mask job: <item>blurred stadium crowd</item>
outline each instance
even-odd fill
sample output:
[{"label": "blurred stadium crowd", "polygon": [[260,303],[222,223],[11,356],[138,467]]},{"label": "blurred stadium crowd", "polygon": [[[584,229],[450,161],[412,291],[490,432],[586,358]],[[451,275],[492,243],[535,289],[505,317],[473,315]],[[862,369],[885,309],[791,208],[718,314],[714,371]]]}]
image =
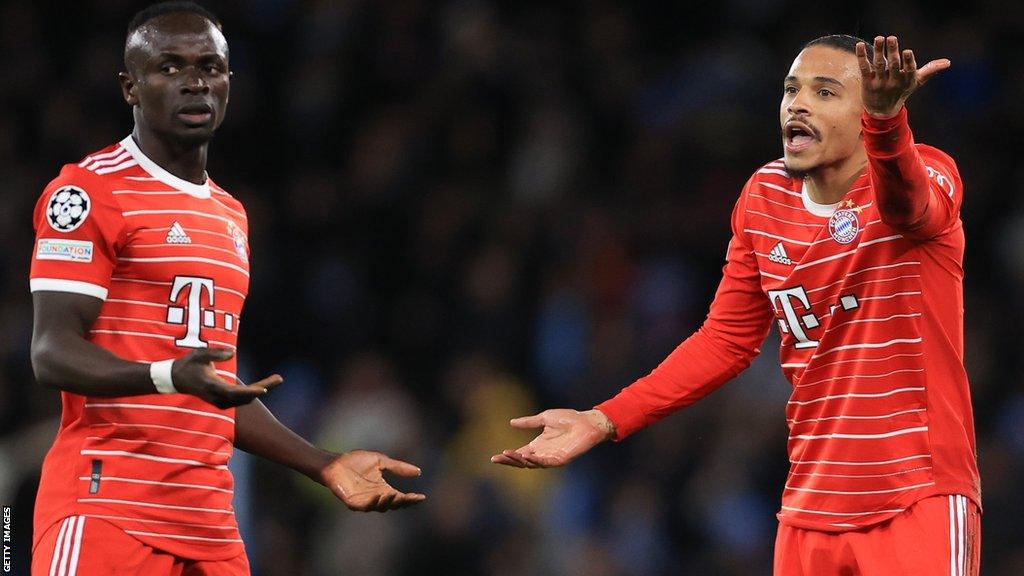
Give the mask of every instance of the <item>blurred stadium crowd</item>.
[{"label": "blurred stadium crowd", "polygon": [[[211,147],[210,174],[246,204],[250,217],[253,277],[241,332],[240,368],[249,379],[280,371],[286,382],[266,401],[281,420],[325,448],[374,448],[422,465],[424,478],[398,484],[430,495],[420,507],[381,516],[350,513],[321,488],[295,474],[236,452],[237,508],[256,575],[556,575],[769,574],[777,508],[787,466],[783,409],[789,388],[778,370],[775,335],[751,370],[704,401],[619,445],[606,445],[561,471],[522,471],[489,464],[489,455],[530,438],[507,427],[508,418],[554,406],[588,408],[645,373],[699,325],[719,279],[733,202],[751,171],[782,154],[777,118],[782,78],[802,42],[828,32],[896,33],[921,61],[949,56],[954,66],[911,99],[911,124],[918,139],[948,151],[958,162],[966,187],[966,351],[974,398],[985,502],[983,574],[1001,576],[1024,574],[1024,540],[1017,522],[1024,514],[1024,349],[1024,163],[1024,60],[1021,56],[1024,4],[979,2],[942,12],[925,2],[864,2],[818,13],[799,2],[734,0],[670,6],[657,2],[314,1],[204,2],[224,20],[235,74],[227,120]],[[126,22],[144,2],[67,2],[0,3],[0,391],[0,501],[14,507],[16,570],[26,564],[35,484],[59,414],[58,394],[33,384],[28,354],[32,321],[27,268],[32,243],[31,211],[41,189],[61,166],[127,135],[132,122],[116,83]]]}]

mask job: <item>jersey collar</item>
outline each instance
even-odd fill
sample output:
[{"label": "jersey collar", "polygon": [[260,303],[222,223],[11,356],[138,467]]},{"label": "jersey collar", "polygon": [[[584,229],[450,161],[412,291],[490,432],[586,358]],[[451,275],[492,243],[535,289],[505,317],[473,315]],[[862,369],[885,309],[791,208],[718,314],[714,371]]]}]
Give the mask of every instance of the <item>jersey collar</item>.
[{"label": "jersey collar", "polygon": [[804,207],[813,215],[821,217],[831,217],[835,210],[842,201],[831,204],[821,204],[814,201],[810,198],[806,182],[806,181],[802,184],[801,193],[801,199],[802,197]]},{"label": "jersey collar", "polygon": [[182,179],[170,173],[144,154],[130,135],[120,142],[121,146],[125,148],[136,160],[145,171],[161,182],[197,198],[205,199],[210,197],[209,178],[202,184],[196,184]]}]

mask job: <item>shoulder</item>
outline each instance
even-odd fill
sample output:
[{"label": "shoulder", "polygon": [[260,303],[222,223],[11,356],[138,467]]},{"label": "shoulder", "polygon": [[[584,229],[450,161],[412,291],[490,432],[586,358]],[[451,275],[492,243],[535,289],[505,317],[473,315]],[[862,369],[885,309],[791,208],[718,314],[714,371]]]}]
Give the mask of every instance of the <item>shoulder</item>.
[{"label": "shoulder", "polygon": [[44,190],[44,195],[51,194],[58,189],[64,187],[74,187],[83,189],[90,195],[109,196],[117,177],[113,176],[127,162],[134,162],[129,152],[119,144],[114,144],[85,156],[77,162],[65,164],[55,178],[48,183]]},{"label": "shoulder", "polygon": [[222,187],[218,185],[211,179],[209,181],[209,186],[211,197],[215,199],[222,204],[231,209],[239,212],[245,215],[245,208],[241,201],[236,198]]},{"label": "shoulder", "polygon": [[748,189],[755,184],[768,184],[769,186],[780,187],[790,190],[794,188],[794,182],[798,181],[787,172],[783,159],[780,158],[764,164],[754,171],[747,182],[746,188]]},{"label": "shoulder", "polygon": [[114,179],[97,171],[103,166],[116,166],[116,164],[105,164],[97,167],[96,162],[119,160],[124,161],[119,156],[124,152],[120,145],[115,144],[86,156],[77,162],[65,164],[57,175],[43,189],[36,203],[35,218],[37,222],[44,218],[48,219],[50,226],[59,231],[66,232],[77,228],[88,218],[116,218],[120,213],[119,204],[112,192]]},{"label": "shoulder", "polygon": [[220,204],[232,214],[240,219],[239,223],[247,233],[248,231],[248,217],[243,203],[214,182],[211,177],[208,182],[211,198]]},{"label": "shoulder", "polygon": [[933,180],[936,184],[952,198],[958,189],[962,188],[962,183],[956,163],[950,155],[940,149],[924,144],[914,144],[925,166],[929,179]]},{"label": "shoulder", "polygon": [[761,166],[752,173],[744,186],[740,199],[745,201],[750,194],[759,193],[767,193],[773,198],[779,195],[795,197],[799,197],[799,190],[803,181],[792,177],[787,171],[782,158],[768,162]]},{"label": "shoulder", "polygon": [[956,164],[952,157],[947,153],[935,147],[926,144],[916,143],[915,146],[919,154],[926,163],[933,162],[938,162],[951,167],[955,168]]}]

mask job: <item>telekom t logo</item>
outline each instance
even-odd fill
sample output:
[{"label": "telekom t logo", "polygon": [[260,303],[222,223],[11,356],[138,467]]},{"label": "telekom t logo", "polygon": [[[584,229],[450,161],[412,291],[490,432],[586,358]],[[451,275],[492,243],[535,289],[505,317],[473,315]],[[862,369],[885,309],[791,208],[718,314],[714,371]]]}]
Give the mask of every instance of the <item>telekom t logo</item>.
[{"label": "telekom t logo", "polygon": [[[769,290],[768,295],[776,310],[781,309],[784,319],[778,319],[780,330],[784,333],[791,333],[797,341],[793,346],[799,349],[818,347],[819,341],[810,339],[806,331],[820,326],[820,320],[811,309],[811,304],[807,293],[802,286],[792,288]],[[830,306],[830,314],[834,314],[838,306],[845,311],[851,311],[859,308],[859,302],[855,294],[847,294],[840,297],[837,305]],[[799,312],[795,303],[800,305]]]},{"label": "telekom t logo", "polygon": [[[187,325],[186,337],[175,340],[175,344],[182,347],[199,348],[208,347],[208,343],[199,337],[201,325],[211,327],[215,326],[214,297],[214,284],[212,279],[199,277],[181,276],[176,276],[173,282],[169,300],[173,304],[167,308],[167,322],[172,324]],[[187,299],[184,307],[179,306],[179,297],[184,294]],[[203,307],[204,299],[207,304]]]},{"label": "telekom t logo", "polygon": [[[793,288],[768,291],[768,295],[774,306],[781,309],[785,318],[779,320],[780,330],[785,333],[791,333],[797,341],[794,346],[799,349],[817,347],[818,340],[811,340],[807,335],[804,329],[813,329],[820,325],[820,321],[811,309],[811,305],[807,293],[801,285]],[[799,314],[794,304],[794,300],[800,304],[807,313]]]}]

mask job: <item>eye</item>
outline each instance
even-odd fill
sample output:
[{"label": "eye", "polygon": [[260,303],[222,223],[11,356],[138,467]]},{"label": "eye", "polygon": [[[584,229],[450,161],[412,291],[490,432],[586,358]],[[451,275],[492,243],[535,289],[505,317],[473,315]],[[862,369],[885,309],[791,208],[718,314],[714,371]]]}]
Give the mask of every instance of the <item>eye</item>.
[{"label": "eye", "polygon": [[161,72],[164,74],[176,74],[180,70],[178,66],[174,64],[167,63],[161,66]]},{"label": "eye", "polygon": [[210,74],[220,74],[221,70],[220,66],[216,64],[208,64],[204,66],[204,71]]},{"label": "eye", "polygon": [[818,90],[818,95],[824,98],[826,98],[837,95],[832,91],[827,89],[823,88]]},{"label": "eye", "polygon": [[789,85],[784,87],[784,93],[787,94],[796,94],[798,90],[795,86],[794,86]]}]

